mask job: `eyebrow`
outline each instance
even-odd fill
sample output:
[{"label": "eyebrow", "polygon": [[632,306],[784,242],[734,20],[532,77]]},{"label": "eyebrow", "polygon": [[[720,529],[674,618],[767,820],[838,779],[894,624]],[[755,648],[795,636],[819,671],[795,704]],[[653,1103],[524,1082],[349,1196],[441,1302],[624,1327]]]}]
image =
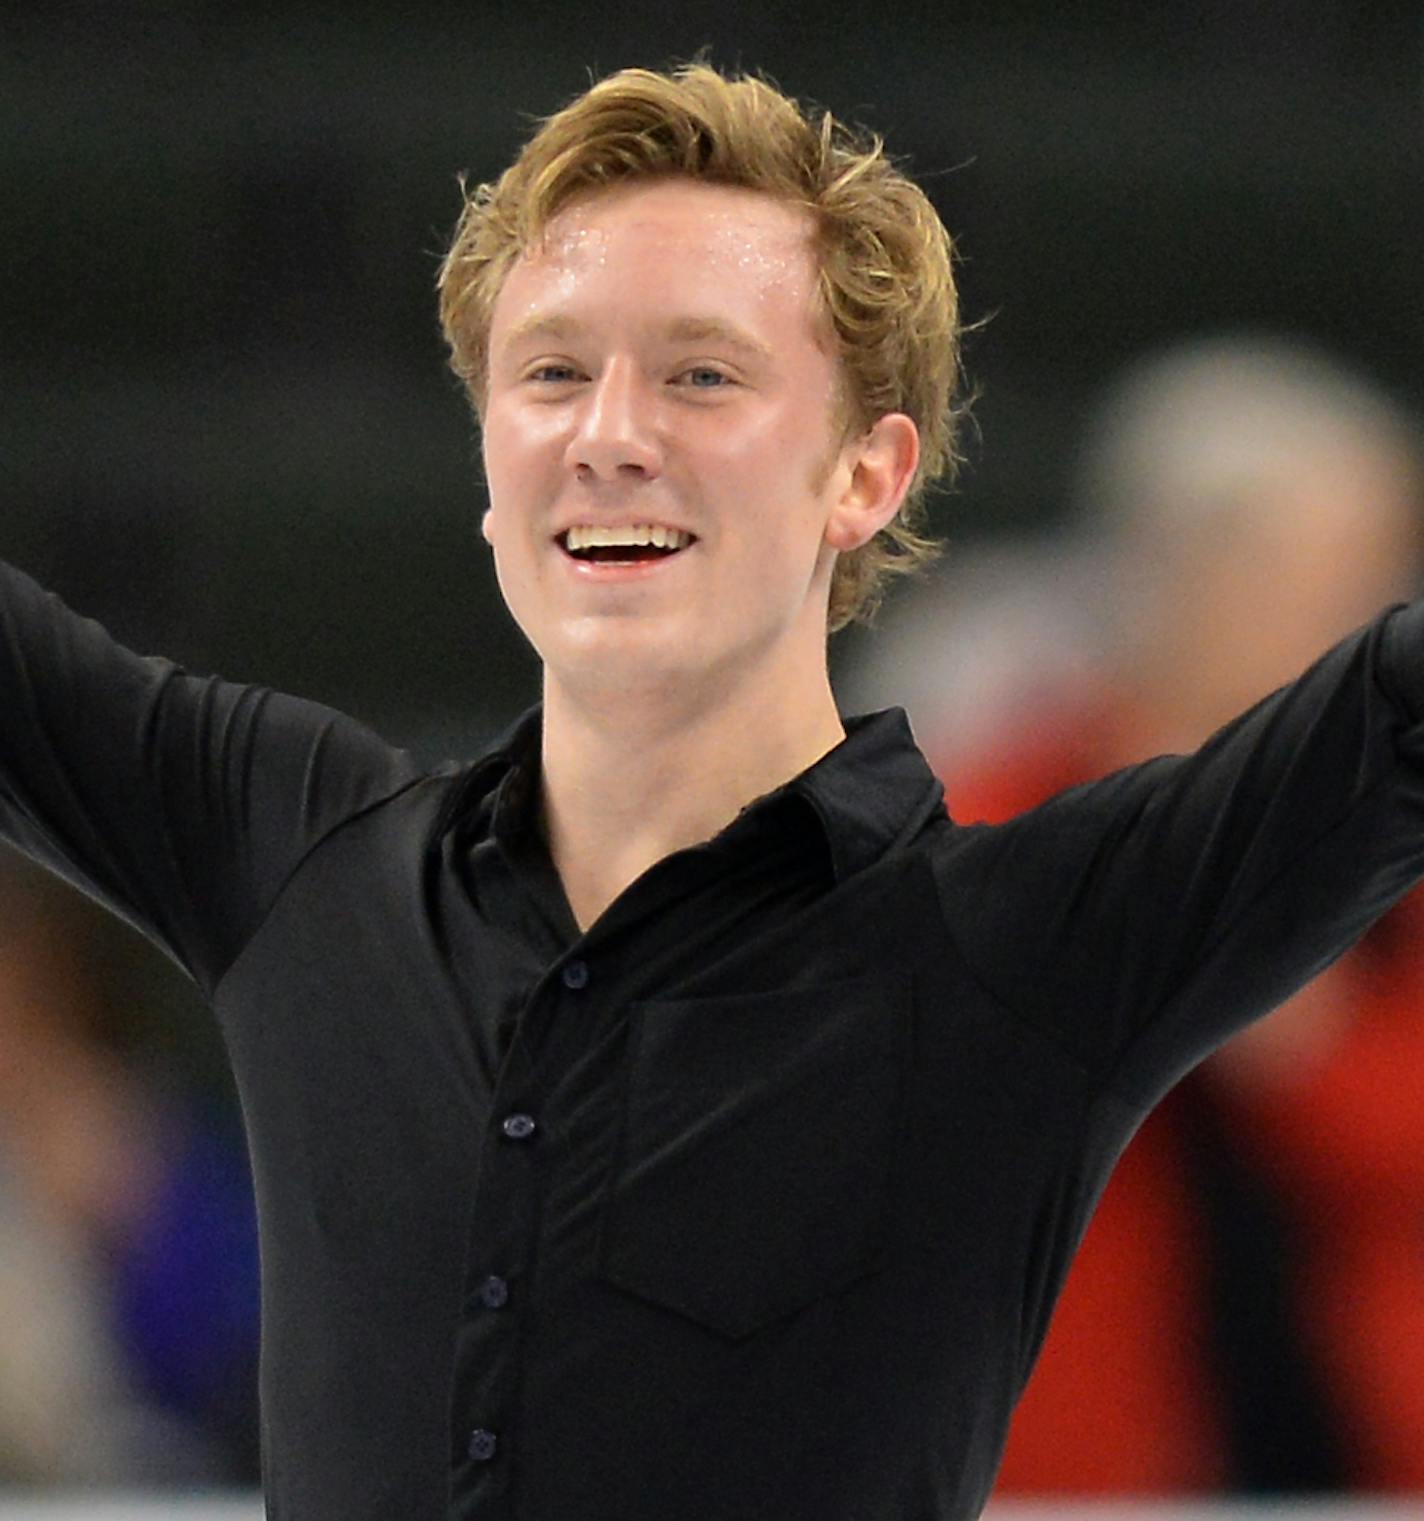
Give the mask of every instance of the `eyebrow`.
[{"label": "eyebrow", "polygon": [[[663,326],[660,335],[665,341],[690,342],[713,341],[739,351],[755,359],[767,362],[774,357],[768,347],[736,326],[719,318],[689,315],[673,319]],[[540,339],[571,340],[586,333],[585,325],[572,318],[549,315],[531,317],[515,328],[503,343],[506,350],[530,341]]]}]

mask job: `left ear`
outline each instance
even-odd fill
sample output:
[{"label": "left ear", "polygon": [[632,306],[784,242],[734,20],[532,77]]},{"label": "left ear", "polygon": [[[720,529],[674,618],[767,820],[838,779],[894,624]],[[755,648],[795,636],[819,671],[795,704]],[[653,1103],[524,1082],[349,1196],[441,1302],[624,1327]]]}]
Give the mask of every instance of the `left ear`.
[{"label": "left ear", "polygon": [[825,531],[825,542],[842,554],[860,547],[893,520],[912,481],[919,458],[918,431],[913,421],[903,413],[886,413],[863,436],[847,446],[840,468],[850,467],[849,481],[830,512]]}]

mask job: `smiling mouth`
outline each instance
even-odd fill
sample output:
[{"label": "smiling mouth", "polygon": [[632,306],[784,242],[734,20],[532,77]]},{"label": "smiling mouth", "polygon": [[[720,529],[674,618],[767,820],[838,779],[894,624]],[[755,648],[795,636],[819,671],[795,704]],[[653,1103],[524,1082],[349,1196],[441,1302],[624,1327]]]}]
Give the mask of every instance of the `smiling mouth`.
[{"label": "smiling mouth", "polygon": [[693,536],[687,543],[676,548],[647,544],[594,545],[570,550],[567,531],[556,536],[556,541],[564,553],[574,560],[585,563],[628,564],[669,559],[683,552],[698,540]]}]

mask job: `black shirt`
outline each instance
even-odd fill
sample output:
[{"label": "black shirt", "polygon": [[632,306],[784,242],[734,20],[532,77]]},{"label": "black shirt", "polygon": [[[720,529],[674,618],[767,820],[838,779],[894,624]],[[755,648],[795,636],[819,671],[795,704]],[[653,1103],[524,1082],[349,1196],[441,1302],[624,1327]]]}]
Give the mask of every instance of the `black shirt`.
[{"label": "black shirt", "polygon": [[9,567],[0,569],[0,832],[140,928],[197,981],[219,1019],[243,1103],[258,1199],[263,1273],[262,1419],[268,1515],[309,1521],[940,1521],[977,1515],[1071,1255],[1113,1163],[1149,1107],[1201,1056],[1330,963],[1424,872],[1424,604],[1384,614],[1190,756],[1161,758],[1071,791],[1005,826],[957,827],[899,709],[846,719],[847,739],[804,773],[751,804],[716,838],[657,862],[580,935],[534,818],[541,714],[535,707],[480,759],[424,771],[357,723],[321,706],[134,656]]}]

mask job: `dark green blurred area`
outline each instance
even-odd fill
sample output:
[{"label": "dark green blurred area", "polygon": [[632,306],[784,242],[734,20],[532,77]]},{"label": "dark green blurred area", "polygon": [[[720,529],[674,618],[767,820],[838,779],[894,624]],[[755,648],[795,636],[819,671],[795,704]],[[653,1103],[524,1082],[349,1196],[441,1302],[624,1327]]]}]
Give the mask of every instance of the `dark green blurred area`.
[{"label": "dark green blurred area", "polygon": [[[676,8],[567,6],[346,7],[337,19],[296,7],[8,7],[0,28],[0,235],[4,246],[0,551],[135,648],[337,704],[434,760],[471,751],[537,696],[537,665],[503,610],[477,523],[482,506],[474,428],[444,361],[432,286],[459,204],[456,176],[493,177],[532,124],[609,69],[684,58],[707,45],[716,64],[762,68],[790,92],[879,131],[925,184],[959,243],[965,315],[989,321],[966,344],[979,428],[959,490],[936,505],[936,526],[958,543],[1056,520],[1082,419],[1098,387],[1142,348],[1202,328],[1261,326],[1315,337],[1418,404],[1424,386],[1424,20],[1417,5],[1364,3],[1084,5],[727,6],[693,2]],[[184,1027],[190,993],[154,958],[155,1002]],[[867,637],[855,629],[835,642],[833,670]]]}]

